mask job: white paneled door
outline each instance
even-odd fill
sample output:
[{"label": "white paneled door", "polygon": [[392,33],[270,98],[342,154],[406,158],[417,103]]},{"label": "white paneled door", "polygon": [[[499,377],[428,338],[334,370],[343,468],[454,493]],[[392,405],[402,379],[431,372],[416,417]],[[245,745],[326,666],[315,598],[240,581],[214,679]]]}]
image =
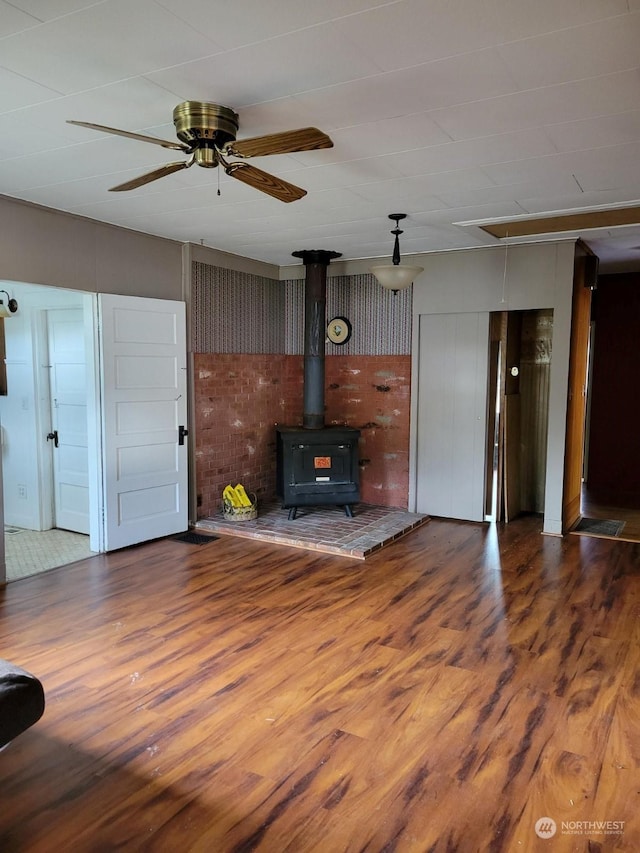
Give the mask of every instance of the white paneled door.
[{"label": "white paneled door", "polygon": [[105,550],[109,551],[144,541],[184,531],[188,529],[187,402],[185,306],[182,302],[100,294],[98,299],[101,357],[100,375],[103,412],[103,469],[105,524]]},{"label": "white paneled door", "polygon": [[53,499],[55,527],[85,534],[89,534],[89,502],[87,416],[87,384],[83,313],[82,309],[51,309],[46,312],[47,324],[48,354],[50,373],[51,431],[48,436],[53,455]]},{"label": "white paneled door", "polygon": [[416,502],[418,511],[437,516],[475,521],[484,521],[489,323],[489,313],[463,313],[456,314],[420,315],[419,332],[417,462]]}]

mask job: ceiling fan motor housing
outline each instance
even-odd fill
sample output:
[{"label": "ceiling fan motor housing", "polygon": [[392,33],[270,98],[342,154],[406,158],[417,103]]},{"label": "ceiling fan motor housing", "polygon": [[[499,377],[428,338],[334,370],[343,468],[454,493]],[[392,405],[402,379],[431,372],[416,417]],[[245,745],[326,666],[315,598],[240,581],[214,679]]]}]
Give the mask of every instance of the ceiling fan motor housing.
[{"label": "ceiling fan motor housing", "polygon": [[200,142],[212,141],[218,148],[222,148],[230,142],[235,141],[239,123],[238,115],[229,107],[197,101],[185,101],[176,106],[173,112],[173,119],[177,135],[180,140],[191,147],[197,147]]}]

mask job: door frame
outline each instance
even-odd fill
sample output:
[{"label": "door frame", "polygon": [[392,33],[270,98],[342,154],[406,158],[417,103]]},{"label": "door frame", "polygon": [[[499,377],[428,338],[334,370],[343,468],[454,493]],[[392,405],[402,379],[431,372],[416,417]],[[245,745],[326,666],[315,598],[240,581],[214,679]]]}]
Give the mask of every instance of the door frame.
[{"label": "door frame", "polygon": [[585,454],[585,441],[587,426],[587,387],[589,371],[589,345],[591,333],[591,311],[592,291],[595,284],[588,272],[588,257],[595,257],[587,247],[579,242],[575,251],[570,340],[565,446],[563,481],[562,522],[562,534],[568,533],[580,519],[582,510],[581,504]]}]

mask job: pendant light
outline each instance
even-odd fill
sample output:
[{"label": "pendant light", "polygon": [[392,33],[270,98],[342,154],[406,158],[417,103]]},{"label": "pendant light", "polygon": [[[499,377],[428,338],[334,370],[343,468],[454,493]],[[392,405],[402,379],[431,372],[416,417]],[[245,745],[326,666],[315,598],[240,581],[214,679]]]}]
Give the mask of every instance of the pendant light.
[{"label": "pendant light", "polygon": [[407,214],[401,213],[390,214],[388,218],[395,221],[395,227],[390,233],[395,235],[394,246],[391,265],[379,265],[371,267],[370,271],[384,288],[389,289],[394,293],[407,288],[411,285],[416,276],[420,274],[424,268],[410,265],[401,265],[399,241],[399,235],[404,233],[398,226],[399,221],[406,218]]}]

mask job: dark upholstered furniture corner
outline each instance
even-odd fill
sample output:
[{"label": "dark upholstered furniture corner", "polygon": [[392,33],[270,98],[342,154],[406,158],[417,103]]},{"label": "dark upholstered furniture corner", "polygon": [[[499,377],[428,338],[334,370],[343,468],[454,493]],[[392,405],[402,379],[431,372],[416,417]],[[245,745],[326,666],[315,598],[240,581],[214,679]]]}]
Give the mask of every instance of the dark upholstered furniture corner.
[{"label": "dark upholstered furniture corner", "polygon": [[44,711],[45,704],[44,691],[42,684],[35,676],[6,660],[0,659],[0,749],[40,719]]}]

